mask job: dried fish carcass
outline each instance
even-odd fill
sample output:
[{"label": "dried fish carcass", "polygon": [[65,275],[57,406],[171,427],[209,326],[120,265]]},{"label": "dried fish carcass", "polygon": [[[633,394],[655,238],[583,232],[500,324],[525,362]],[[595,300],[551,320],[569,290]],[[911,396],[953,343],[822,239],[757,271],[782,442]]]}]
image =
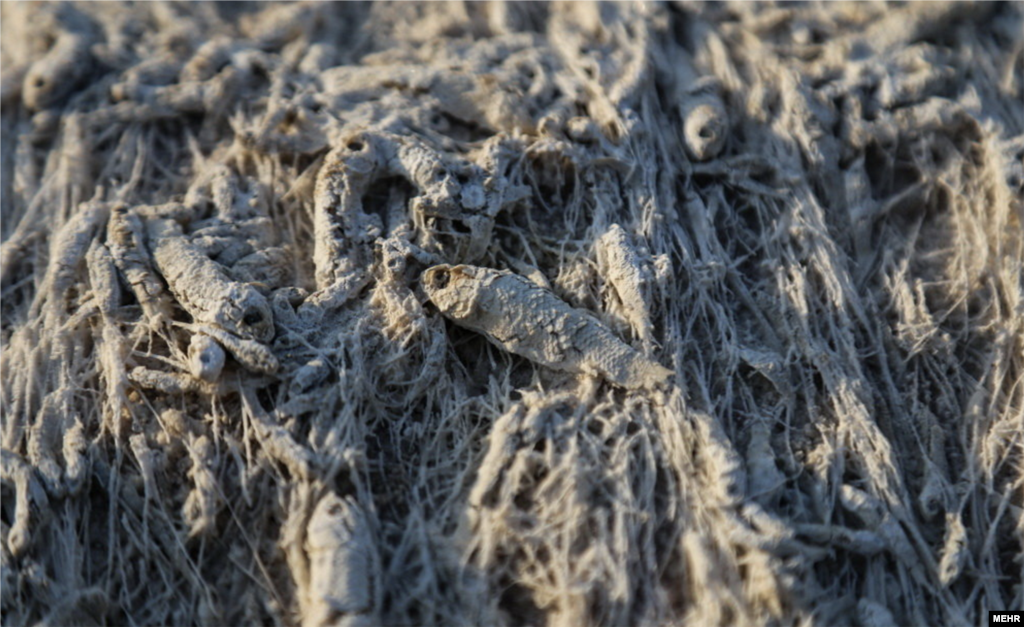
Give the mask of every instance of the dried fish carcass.
[{"label": "dried fish carcass", "polygon": [[431,268],[424,273],[423,286],[432,301],[445,316],[460,326],[482,334],[496,346],[552,369],[600,376],[617,385],[628,388],[650,387],[665,380],[672,372],[627,345],[590,313],[572,307],[550,292],[511,272],[467,265],[451,266],[442,264]]}]

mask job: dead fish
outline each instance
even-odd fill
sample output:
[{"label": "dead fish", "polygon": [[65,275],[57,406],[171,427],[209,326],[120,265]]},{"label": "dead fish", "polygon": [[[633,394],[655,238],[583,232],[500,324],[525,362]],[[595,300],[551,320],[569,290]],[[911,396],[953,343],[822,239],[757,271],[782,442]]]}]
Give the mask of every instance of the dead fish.
[{"label": "dead fish", "polygon": [[648,358],[622,341],[608,328],[588,312],[573,308],[550,292],[514,273],[475,266],[442,264],[430,268],[424,272],[423,286],[430,299],[444,315],[458,325],[481,334],[498,347],[555,370],[600,376],[614,384],[631,389],[652,386],[666,379],[673,372]]}]

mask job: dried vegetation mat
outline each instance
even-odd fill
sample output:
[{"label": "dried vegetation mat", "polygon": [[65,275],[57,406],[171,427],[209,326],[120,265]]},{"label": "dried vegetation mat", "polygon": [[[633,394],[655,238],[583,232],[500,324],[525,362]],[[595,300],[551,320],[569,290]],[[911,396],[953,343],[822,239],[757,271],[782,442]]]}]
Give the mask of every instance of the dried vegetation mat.
[{"label": "dried vegetation mat", "polygon": [[2,616],[4,624],[552,625],[981,625],[990,609],[1023,609],[1024,534],[1024,208],[1024,5],[933,3],[712,4],[466,3],[410,4],[2,3]]}]

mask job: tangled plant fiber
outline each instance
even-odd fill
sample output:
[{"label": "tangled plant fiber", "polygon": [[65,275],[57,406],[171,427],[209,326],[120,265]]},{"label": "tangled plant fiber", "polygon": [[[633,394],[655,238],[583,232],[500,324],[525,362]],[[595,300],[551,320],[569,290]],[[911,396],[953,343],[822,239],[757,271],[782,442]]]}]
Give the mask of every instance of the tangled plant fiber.
[{"label": "tangled plant fiber", "polygon": [[1024,609],[1024,12],[1020,3],[110,3],[4,3],[2,7],[2,374],[1,609],[4,624],[561,625],[980,624],[991,609]]}]

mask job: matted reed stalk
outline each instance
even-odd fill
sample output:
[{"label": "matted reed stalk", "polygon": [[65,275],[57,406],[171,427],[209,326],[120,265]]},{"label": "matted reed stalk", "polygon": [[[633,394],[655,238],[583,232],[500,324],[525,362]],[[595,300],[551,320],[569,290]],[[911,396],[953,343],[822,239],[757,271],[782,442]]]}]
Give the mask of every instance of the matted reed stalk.
[{"label": "matted reed stalk", "polygon": [[218,3],[3,3],[2,14],[0,485],[0,609],[3,624],[558,625],[980,625],[990,609],[1024,609],[1024,10],[1021,3]]}]

